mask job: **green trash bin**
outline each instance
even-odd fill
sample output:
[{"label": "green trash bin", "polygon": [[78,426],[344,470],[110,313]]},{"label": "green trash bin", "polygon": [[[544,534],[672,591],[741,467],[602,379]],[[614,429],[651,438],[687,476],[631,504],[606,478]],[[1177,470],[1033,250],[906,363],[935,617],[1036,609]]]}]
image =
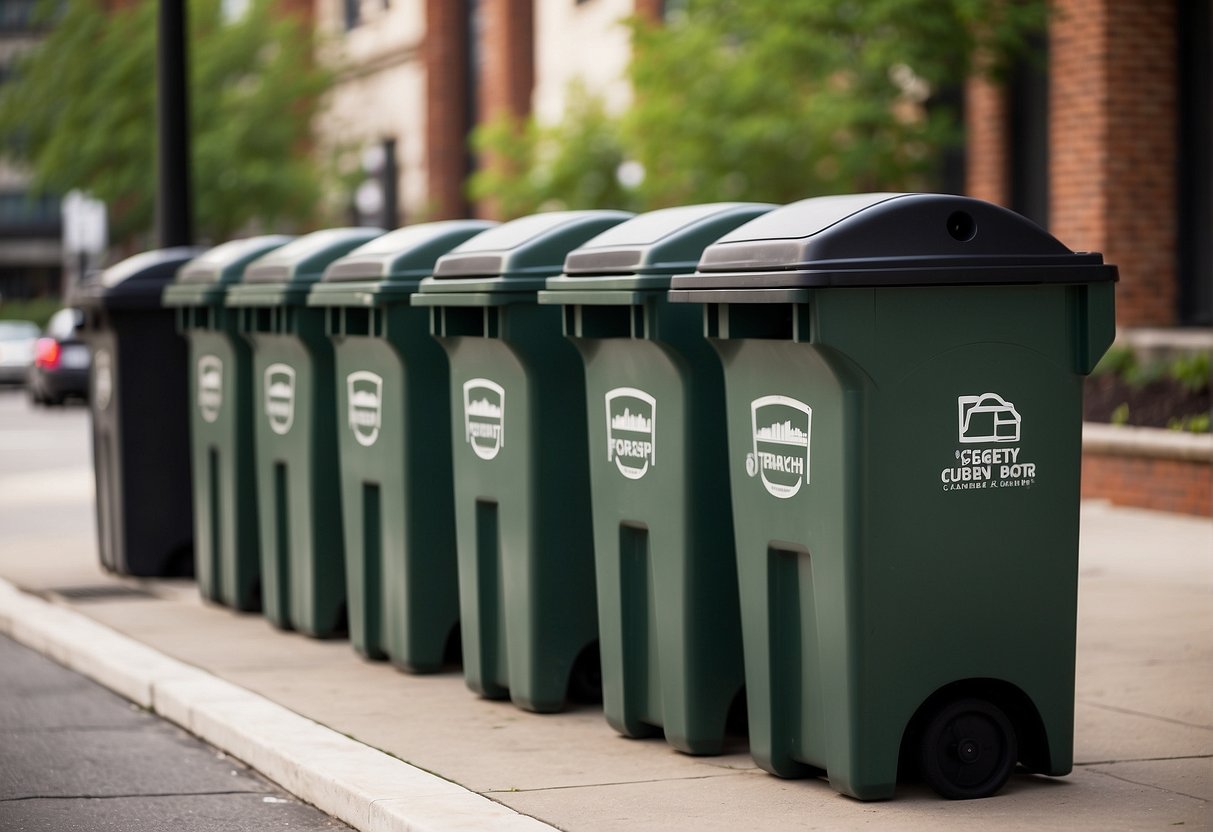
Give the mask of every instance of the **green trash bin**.
[{"label": "green trash bin", "polygon": [[325,332],[324,310],[306,306],[307,293],[331,262],[384,232],[376,228],[343,228],[313,232],[254,260],[245,268],[243,280],[229,290],[225,304],[237,309],[237,328],[253,345],[253,413],[263,612],[276,625],[323,638],[342,631],[345,614],[345,582],[338,471],[336,415],[332,345]]},{"label": "green trash bin", "polygon": [[160,294],[181,265],[204,251],[198,248],[178,247],[143,252],[90,275],[71,291],[68,302],[82,310],[80,333],[91,351],[90,396],[99,558],[104,568],[119,574],[153,577],[192,576],[194,567],[187,424],[186,348],[174,330],[173,313],[160,307]]},{"label": "green trash bin", "polygon": [[192,465],[195,573],[202,596],[244,612],[260,609],[260,576],[253,436],[252,358],[250,345],[237,332],[235,311],[223,305],[229,287],[241,279],[245,267],[253,260],[291,241],[291,236],[271,235],[233,241],[217,246],[179,268],[174,282],[165,287],[161,303],[176,310],[176,328],[187,340],[190,401],[189,420]]},{"label": "green trash bin", "polygon": [[390,658],[396,665],[417,673],[441,668],[459,618],[451,464],[448,362],[442,347],[430,336],[428,311],[408,304],[421,279],[432,273],[436,258],[496,223],[474,219],[412,225],[377,238],[332,263],[310,293],[308,305],[327,308],[327,329],[335,350],[336,403],[350,637],[356,650],[370,658]]},{"label": "green trash bin", "polygon": [[696,274],[674,278],[671,300],[708,304],[704,323],[723,361],[752,752],[762,768],[788,778],[825,771],[836,790],[864,800],[892,797],[900,758],[919,762],[926,781],[948,798],[984,797],[999,790],[1017,760],[1031,771],[1060,776],[1072,768],[1082,382],[1114,337],[1114,269],[1097,254],[1071,252],[1043,230],[1010,211],[970,198],[925,194],[865,194],[804,200],[755,219],[706,248]]},{"label": "green trash bin", "polygon": [[509,698],[521,708],[541,712],[560,710],[568,695],[596,695],[600,685],[588,471],[583,370],[575,348],[562,336],[560,309],[535,302],[546,279],[560,272],[566,253],[632,215],[615,211],[571,211],[525,216],[478,235],[438,260],[434,275],[424,280],[411,303],[431,307],[431,329],[449,355],[453,462],[463,664],[468,687],[487,698]]},{"label": "green trash bin", "polygon": [[628,737],[652,735],[662,729],[672,746],[695,755],[721,752],[728,715],[743,686],[741,638],[728,476],[723,377],[718,358],[703,335],[700,308],[666,302],[671,275],[693,269],[706,245],[775,206],[762,204],[720,203],[664,209],[646,213],[605,231],[568,255],[564,275],[549,279],[539,303],[563,305],[564,332],[580,350],[585,370],[604,709],[611,726]]}]

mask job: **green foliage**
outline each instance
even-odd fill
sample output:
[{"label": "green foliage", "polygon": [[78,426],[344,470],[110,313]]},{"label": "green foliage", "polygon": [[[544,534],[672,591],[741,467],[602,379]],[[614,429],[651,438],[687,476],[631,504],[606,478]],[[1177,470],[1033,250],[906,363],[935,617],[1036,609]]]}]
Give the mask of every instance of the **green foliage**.
[{"label": "green foliage", "polygon": [[[38,187],[57,193],[78,187],[109,204],[112,236],[119,241],[150,230],[153,220],[155,175],[155,0],[140,0],[128,8],[106,11],[101,0],[44,0],[44,10],[61,9],[45,42],[18,63],[16,76],[0,90],[0,152],[32,167]],[[254,0],[245,16],[234,22],[223,21],[220,0],[189,0],[190,94],[195,225],[198,236],[221,240],[252,221],[271,226],[311,221],[321,190],[320,175],[307,154],[310,121],[331,77],[312,62],[313,41],[306,27],[272,9],[272,0]]]},{"label": "green foliage", "polygon": [[631,21],[634,51],[630,73],[637,99],[624,124],[628,148],[649,173],[642,190],[650,205],[666,205],[724,199],[749,199],[785,202],[822,193],[928,188],[942,150],[960,139],[957,113],[937,104],[941,90],[958,87],[972,71],[995,71],[1045,23],[1047,8],[1043,1],[933,0],[689,0],[685,14],[660,25],[637,18]]},{"label": "green foliage", "polygon": [[1120,345],[1113,345],[1103,356],[1091,372],[1091,376],[1109,375],[1107,374],[1123,376],[1132,367],[1136,365],[1137,360],[1135,352],[1131,347]]},{"label": "green foliage", "polygon": [[590,95],[578,84],[569,89],[567,114],[561,124],[550,127],[540,126],[533,117],[522,122],[512,117],[502,117],[478,127],[473,136],[473,144],[486,163],[471,178],[469,191],[473,199],[492,199],[502,218],[512,218],[542,210],[634,207],[635,197],[618,182],[616,171],[625,158],[616,124],[607,114],[601,101]]},{"label": "green foliage", "polygon": [[9,300],[0,300],[0,319],[13,320],[27,320],[32,321],[44,328],[52,315],[62,307],[62,301],[56,298],[37,298],[33,299]]},{"label": "green foliage", "polygon": [[1179,383],[1190,392],[1198,393],[1209,388],[1210,384],[1210,353],[1193,353],[1173,359],[1167,369],[1168,375]]},{"label": "green foliage", "polygon": [[[499,122],[479,132],[477,148],[509,163],[474,177],[472,195],[497,197],[508,217],[551,206],[649,208],[688,203],[740,199],[785,202],[824,193],[931,188],[943,151],[961,139],[957,113],[945,104],[947,91],[958,92],[968,74],[999,72],[1010,58],[1025,53],[1029,37],[1044,29],[1048,0],[692,0],[662,24],[635,17],[628,21],[634,51],[628,75],[636,98],[629,112],[614,120],[583,94],[576,96],[563,124],[550,129]],[[640,165],[645,178],[633,192],[619,185],[614,172],[625,158]]]},{"label": "green foliage", "polygon": [[1200,414],[1190,415],[1178,418],[1172,418],[1168,423],[1168,429],[1176,431],[1184,431],[1194,433],[1209,433],[1211,429],[1211,421],[1209,412]]},{"label": "green foliage", "polygon": [[1123,426],[1129,423],[1130,411],[1128,403],[1121,403],[1110,413],[1110,424]]}]

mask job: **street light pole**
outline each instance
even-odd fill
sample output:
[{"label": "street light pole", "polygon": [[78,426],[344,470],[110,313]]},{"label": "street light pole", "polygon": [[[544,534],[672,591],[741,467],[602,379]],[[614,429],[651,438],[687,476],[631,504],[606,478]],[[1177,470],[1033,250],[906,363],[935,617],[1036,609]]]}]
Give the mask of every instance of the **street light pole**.
[{"label": "street light pole", "polygon": [[156,227],[158,243],[161,247],[183,246],[192,244],[192,196],[190,174],[185,0],[158,0],[157,77],[157,172]]}]

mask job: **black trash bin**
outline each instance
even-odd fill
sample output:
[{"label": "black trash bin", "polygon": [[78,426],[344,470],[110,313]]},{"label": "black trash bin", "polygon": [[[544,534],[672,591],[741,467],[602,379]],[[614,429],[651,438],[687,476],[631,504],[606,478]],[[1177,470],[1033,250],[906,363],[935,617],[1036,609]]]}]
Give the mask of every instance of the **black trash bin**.
[{"label": "black trash bin", "polygon": [[84,311],[81,332],[91,351],[90,407],[92,416],[100,561],[109,571],[136,576],[188,576],[193,574],[193,545],[189,439],[187,346],[175,330],[174,311],[161,307],[160,298],[165,285],[172,281],[178,268],[201,253],[204,249],[181,247],[143,252],[91,276],[73,291],[68,302]]}]

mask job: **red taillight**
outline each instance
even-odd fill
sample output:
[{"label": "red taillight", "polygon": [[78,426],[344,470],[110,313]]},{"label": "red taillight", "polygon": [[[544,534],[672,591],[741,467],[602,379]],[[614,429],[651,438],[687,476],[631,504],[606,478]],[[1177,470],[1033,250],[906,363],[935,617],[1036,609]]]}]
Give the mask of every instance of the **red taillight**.
[{"label": "red taillight", "polygon": [[45,369],[57,369],[61,359],[61,347],[58,341],[53,338],[45,337],[37,340],[35,347],[35,357],[34,362],[37,367]]}]

